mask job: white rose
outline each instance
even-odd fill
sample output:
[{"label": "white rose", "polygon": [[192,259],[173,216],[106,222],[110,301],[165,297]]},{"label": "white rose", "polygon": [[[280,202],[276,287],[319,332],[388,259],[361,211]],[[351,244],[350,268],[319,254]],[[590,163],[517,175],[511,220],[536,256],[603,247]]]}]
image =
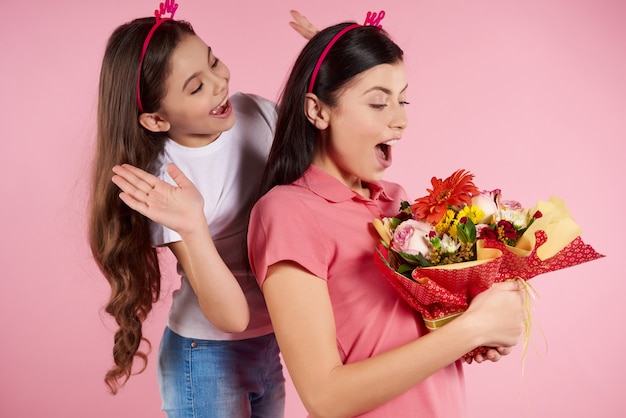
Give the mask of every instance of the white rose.
[{"label": "white rose", "polygon": [[487,191],[483,191],[478,195],[472,197],[469,205],[475,206],[482,210],[484,214],[483,218],[479,220],[479,223],[486,224],[490,222],[493,215],[497,213],[498,209],[498,202],[501,190],[497,189],[491,192]]}]

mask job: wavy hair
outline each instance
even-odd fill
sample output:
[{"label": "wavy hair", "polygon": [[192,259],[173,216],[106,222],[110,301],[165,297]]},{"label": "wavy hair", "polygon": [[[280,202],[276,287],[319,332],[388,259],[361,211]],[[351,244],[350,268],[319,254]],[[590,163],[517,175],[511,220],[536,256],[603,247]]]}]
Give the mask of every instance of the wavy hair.
[{"label": "wavy hair", "polygon": [[[157,250],[151,244],[149,220],[125,205],[118,197],[119,189],[111,182],[112,166],[127,163],[152,172],[155,161],[164,148],[165,133],[153,133],[143,128],[138,121],[139,112],[135,92],[143,43],[156,18],[152,17],[136,19],[117,28],[108,40],[102,63],[99,84],[96,149],[93,166],[88,225],[90,246],[93,257],[110,286],[111,292],[105,311],[114,317],[119,327],[114,335],[113,356],[114,365],[105,375],[105,382],[114,395],[133,374],[133,362],[139,358],[141,364],[136,373],[145,371],[150,343],[142,334],[142,325],[160,295],[161,275]],[[157,111],[165,94],[165,81],[171,70],[170,63],[172,52],[183,37],[195,34],[188,22],[171,20],[163,23],[154,34],[144,58],[141,77],[141,99],[146,112]],[[142,340],[148,345],[146,352],[139,350]]]}]

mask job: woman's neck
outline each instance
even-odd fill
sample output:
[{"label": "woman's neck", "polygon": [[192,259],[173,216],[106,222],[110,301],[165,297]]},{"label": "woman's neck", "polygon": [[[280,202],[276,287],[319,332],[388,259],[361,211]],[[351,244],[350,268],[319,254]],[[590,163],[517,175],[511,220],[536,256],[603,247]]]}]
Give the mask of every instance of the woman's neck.
[{"label": "woman's neck", "polygon": [[312,164],[337,179],[348,188],[360,195],[369,199],[371,195],[371,191],[367,183],[363,182],[360,178],[352,175],[348,175],[338,170],[336,166],[330,166],[330,167],[319,160],[314,160]]}]

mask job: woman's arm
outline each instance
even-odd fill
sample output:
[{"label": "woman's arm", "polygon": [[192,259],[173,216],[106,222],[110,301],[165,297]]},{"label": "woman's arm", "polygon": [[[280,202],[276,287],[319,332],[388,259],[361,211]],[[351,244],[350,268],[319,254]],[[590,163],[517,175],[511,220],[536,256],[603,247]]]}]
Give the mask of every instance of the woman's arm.
[{"label": "woman's arm", "polygon": [[196,295],[204,315],[223,332],[243,332],[249,323],[249,310],[245,296],[236,279],[217,251],[212,239],[203,210],[204,200],[196,188],[174,164],[169,164],[167,168],[169,174],[178,186],[173,186],[142,170],[131,165],[115,166],[112,180],[122,191],[120,198],[132,209],[157,222],[179,233],[181,240],[168,245],[183,268]]},{"label": "woman's arm", "polygon": [[337,348],[334,317],[326,283],[294,262],[281,262],[269,267],[263,290],[274,328],[286,365],[304,405],[313,417],[347,417],[357,415],[389,401],[417,384],[435,372],[455,361],[474,348],[481,345],[509,347],[516,344],[522,331],[523,318],[522,297],[515,282],[498,284],[476,298],[466,313],[435,332],[427,334],[412,342],[371,358],[351,364],[343,365]]}]

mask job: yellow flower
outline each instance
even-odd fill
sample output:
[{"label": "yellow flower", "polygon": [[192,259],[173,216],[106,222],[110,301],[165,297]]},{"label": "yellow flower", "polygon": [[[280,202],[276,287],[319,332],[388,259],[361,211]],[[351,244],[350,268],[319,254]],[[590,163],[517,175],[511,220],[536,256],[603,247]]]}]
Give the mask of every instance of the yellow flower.
[{"label": "yellow flower", "polygon": [[435,227],[436,231],[440,236],[448,232],[451,226],[455,220],[456,212],[450,209],[447,209],[445,214]]},{"label": "yellow flower", "polygon": [[459,213],[458,219],[460,219],[465,216],[475,224],[477,224],[482,220],[485,215],[484,211],[477,206],[473,205],[469,205],[464,207]]}]

